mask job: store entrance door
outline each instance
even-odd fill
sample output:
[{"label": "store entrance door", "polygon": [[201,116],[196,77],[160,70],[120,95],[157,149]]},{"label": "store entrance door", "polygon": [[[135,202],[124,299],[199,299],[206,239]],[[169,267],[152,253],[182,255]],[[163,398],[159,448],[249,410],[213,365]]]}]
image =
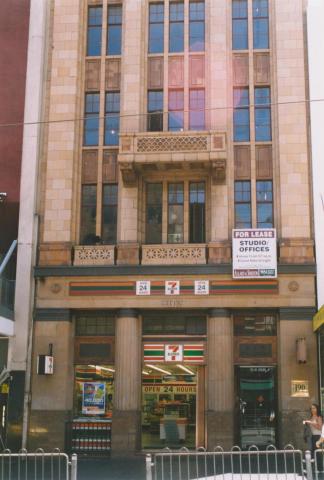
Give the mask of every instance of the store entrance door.
[{"label": "store entrance door", "polygon": [[201,397],[201,387],[203,367],[192,365],[172,364],[161,363],[157,365],[145,364],[142,373],[142,449],[180,448],[182,446],[195,449],[200,430],[197,426],[204,401]]},{"label": "store entrance door", "polygon": [[276,419],[277,415],[276,394],[276,367],[265,366],[245,367],[239,366],[236,370],[237,397],[239,402],[239,442],[242,448],[245,449],[252,445],[263,448],[271,444],[276,446]]}]

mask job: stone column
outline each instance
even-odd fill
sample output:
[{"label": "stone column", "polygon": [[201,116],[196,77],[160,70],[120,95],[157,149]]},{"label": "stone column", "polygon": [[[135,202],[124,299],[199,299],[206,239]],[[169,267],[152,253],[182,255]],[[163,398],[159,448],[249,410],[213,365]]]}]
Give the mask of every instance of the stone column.
[{"label": "stone column", "polygon": [[[311,309],[303,308],[282,308],[280,311],[280,329],[278,339],[278,383],[279,399],[278,403],[279,411],[278,427],[279,433],[279,446],[283,446],[289,443],[294,445],[295,448],[304,449],[302,421],[309,416],[310,403],[319,403],[317,377],[318,379],[316,337],[313,332],[312,327],[312,319],[313,313]],[[291,384],[292,380],[303,380],[308,381],[309,389],[309,397],[291,397]],[[307,362],[304,364],[298,364],[296,354],[296,338],[306,338]]]},{"label": "stone column", "polygon": [[219,445],[226,449],[232,447],[234,442],[234,424],[233,420],[234,398],[234,378],[233,355],[232,320],[228,311],[224,309],[213,309],[209,312],[207,333],[208,339],[208,357],[207,386],[208,390],[207,397],[207,445],[209,450]]},{"label": "stone column", "polygon": [[115,387],[114,406],[112,430],[112,452],[118,454],[125,454],[139,449],[140,445],[140,424],[141,402],[141,322],[136,311],[129,309],[121,309],[118,313],[116,328],[115,361]]}]

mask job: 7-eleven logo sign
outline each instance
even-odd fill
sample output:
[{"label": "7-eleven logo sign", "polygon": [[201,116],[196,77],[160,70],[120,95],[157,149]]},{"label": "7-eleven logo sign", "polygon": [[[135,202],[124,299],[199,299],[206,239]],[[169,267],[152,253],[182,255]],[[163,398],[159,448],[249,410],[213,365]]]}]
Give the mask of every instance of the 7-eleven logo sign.
[{"label": "7-eleven logo sign", "polygon": [[183,361],[183,345],[179,345],[171,344],[173,345],[167,344],[169,345],[165,345],[165,361],[176,361],[180,362]]}]

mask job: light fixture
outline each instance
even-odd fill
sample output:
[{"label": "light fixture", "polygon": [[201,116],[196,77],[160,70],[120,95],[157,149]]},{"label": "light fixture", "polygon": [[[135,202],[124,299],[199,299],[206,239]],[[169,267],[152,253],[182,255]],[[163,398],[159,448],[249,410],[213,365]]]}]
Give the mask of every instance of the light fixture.
[{"label": "light fixture", "polygon": [[7,193],[5,192],[0,192],[0,203],[3,203],[7,196]]},{"label": "light fixture", "polygon": [[180,364],[177,364],[176,366],[186,372],[191,375],[195,375],[195,373],[193,372],[188,368]]},{"label": "light fixture", "polygon": [[149,375],[149,372],[146,372],[144,369],[142,372],[143,375]]},{"label": "light fixture", "polygon": [[307,348],[306,339],[305,337],[301,337],[296,339],[296,359],[299,364],[303,364],[307,363]]},{"label": "light fixture", "polygon": [[167,371],[163,369],[150,364],[146,364],[147,367],[154,369],[162,373],[169,375],[171,375],[171,372]]},{"label": "light fixture", "polygon": [[106,367],[95,365],[90,365],[88,366],[97,369],[95,370],[99,369],[104,370],[111,372],[113,372],[114,374],[115,370],[114,369]]}]

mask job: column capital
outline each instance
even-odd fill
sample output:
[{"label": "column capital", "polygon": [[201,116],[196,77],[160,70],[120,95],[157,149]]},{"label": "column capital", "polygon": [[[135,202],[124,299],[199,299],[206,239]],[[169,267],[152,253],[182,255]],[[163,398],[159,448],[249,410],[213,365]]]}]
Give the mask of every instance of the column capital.
[{"label": "column capital", "polygon": [[131,317],[138,318],[139,314],[139,313],[136,309],[128,308],[122,308],[117,311],[117,316],[118,318],[123,317],[129,318]]},{"label": "column capital", "polygon": [[208,310],[208,316],[211,317],[222,317],[222,318],[226,317],[230,317],[231,313],[229,309],[223,308],[212,308]]}]

